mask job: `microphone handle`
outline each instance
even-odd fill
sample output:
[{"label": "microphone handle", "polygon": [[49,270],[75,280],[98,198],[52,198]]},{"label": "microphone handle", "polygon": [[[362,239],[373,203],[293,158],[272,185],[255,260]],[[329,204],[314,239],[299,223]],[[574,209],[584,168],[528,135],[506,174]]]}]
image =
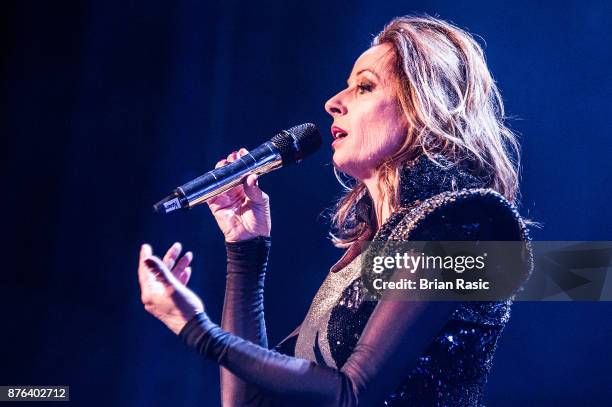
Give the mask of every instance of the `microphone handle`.
[{"label": "microphone handle", "polygon": [[155,210],[167,213],[182,208],[187,209],[197,205],[242,183],[248,175],[255,174],[260,175],[274,170],[282,166],[282,158],[276,147],[269,140],[233,162],[210,171],[197,178],[182,185],[175,189],[173,193],[159,202],[154,206]]}]

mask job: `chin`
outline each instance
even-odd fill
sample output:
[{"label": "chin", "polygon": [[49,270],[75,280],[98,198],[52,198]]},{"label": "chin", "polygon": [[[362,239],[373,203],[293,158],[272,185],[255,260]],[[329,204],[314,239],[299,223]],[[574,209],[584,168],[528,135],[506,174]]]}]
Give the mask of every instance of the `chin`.
[{"label": "chin", "polygon": [[332,159],[332,163],[336,169],[358,180],[361,180],[363,171],[359,171],[361,166],[357,163],[351,160],[343,154],[338,152],[334,152]]},{"label": "chin", "polygon": [[335,151],[332,157],[332,163],[335,168],[340,171],[347,174],[352,176],[350,173],[350,165],[346,165],[348,164],[342,155],[342,154],[339,153]]}]

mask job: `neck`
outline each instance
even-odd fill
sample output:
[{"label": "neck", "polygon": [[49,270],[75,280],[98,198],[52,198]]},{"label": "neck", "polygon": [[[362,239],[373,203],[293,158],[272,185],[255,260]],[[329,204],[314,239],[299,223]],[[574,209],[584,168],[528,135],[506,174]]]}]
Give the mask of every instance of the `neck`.
[{"label": "neck", "polygon": [[[427,155],[421,155],[401,168],[399,173],[398,188],[399,200],[398,205],[405,207],[412,205],[416,201],[423,201],[441,192],[469,188],[483,188],[487,185],[485,181],[456,166],[452,166],[449,161],[440,155],[435,155],[437,162],[431,161]],[[389,198],[382,195],[379,190],[379,180],[377,171],[373,171],[354,178],[364,183],[370,199],[360,211],[360,216],[365,219],[373,210],[375,218],[372,226],[375,232],[384,224],[391,215]],[[436,164],[441,162],[443,166]]]},{"label": "neck", "polygon": [[373,173],[372,175],[362,180],[364,183],[372,200],[373,205],[374,215],[376,219],[376,230],[378,230],[383,223],[387,220],[391,213],[389,206],[388,200],[382,195],[379,189],[379,182],[377,173]]}]

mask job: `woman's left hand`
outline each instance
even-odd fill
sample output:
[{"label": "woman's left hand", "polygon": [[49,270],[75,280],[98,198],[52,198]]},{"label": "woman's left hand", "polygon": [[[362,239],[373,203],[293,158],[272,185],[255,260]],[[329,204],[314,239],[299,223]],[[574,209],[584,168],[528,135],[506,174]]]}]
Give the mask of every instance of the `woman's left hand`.
[{"label": "woman's left hand", "polygon": [[203,304],[197,295],[186,286],[191,274],[190,264],[193,257],[192,253],[188,252],[179,259],[182,248],[180,243],[174,243],[167,252],[163,260],[153,255],[151,246],[147,244],[142,244],[139,261],[138,275],[141,291],[141,299],[147,311],[166,325],[169,329],[178,334],[192,316],[205,310]]}]

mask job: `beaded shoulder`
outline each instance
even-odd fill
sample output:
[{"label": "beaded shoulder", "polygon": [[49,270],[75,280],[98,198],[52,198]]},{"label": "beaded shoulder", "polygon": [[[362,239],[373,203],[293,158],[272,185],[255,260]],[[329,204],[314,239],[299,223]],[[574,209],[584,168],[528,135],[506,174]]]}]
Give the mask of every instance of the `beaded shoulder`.
[{"label": "beaded shoulder", "polygon": [[[390,228],[382,233],[379,239],[390,241],[399,241],[418,240],[420,235],[419,229],[429,218],[440,214],[439,218],[445,218],[444,212],[453,214],[453,210],[464,211],[468,210],[483,211],[491,218],[490,222],[497,222],[509,231],[503,235],[512,240],[530,241],[529,232],[515,205],[510,202],[499,193],[489,188],[469,188],[456,191],[446,191],[435,195],[422,201],[415,201],[410,206],[402,208],[394,214],[395,218]],[[451,319],[484,325],[494,325],[503,326],[509,320],[512,298],[504,301],[478,302],[467,302],[461,303],[452,315]],[[529,250],[529,256],[526,266],[526,277],[527,279],[533,266],[531,250]],[[445,219],[452,223],[453,219]]]},{"label": "beaded shoulder", "polygon": [[387,231],[388,236],[384,240],[410,240],[421,223],[434,213],[460,205],[465,206],[469,205],[474,206],[479,210],[487,210],[492,214],[496,214],[512,221],[517,230],[517,240],[530,241],[528,229],[515,206],[499,193],[489,188],[472,188],[455,191],[446,191],[435,195],[422,201],[416,200],[407,207],[402,208],[395,213],[396,220],[391,230]]}]

